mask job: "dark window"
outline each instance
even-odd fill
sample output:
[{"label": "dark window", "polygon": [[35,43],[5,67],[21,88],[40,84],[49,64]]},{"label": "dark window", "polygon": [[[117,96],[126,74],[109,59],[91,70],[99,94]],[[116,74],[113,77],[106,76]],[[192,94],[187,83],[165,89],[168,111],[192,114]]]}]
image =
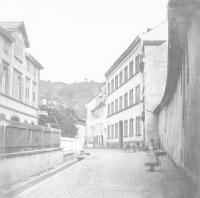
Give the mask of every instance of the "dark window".
[{"label": "dark window", "polygon": [[118,76],[119,75],[115,76],[115,89],[119,88],[118,87]]},{"label": "dark window", "polygon": [[107,139],[110,139],[110,126],[108,126],[107,129]]},{"label": "dark window", "polygon": [[128,106],[128,93],[125,93],[124,96],[124,108],[127,108]]},{"label": "dark window", "polygon": [[133,59],[129,64],[129,77],[131,78],[133,75]]},{"label": "dark window", "polygon": [[124,123],[124,137],[127,137],[128,135],[128,120],[125,120]]},{"label": "dark window", "polygon": [[136,136],[141,136],[141,127],[140,116],[137,116],[136,119]]},{"label": "dark window", "polygon": [[119,81],[120,87],[123,83],[123,71],[121,71],[119,77]]},{"label": "dark window", "polygon": [[115,91],[114,90],[114,79],[112,79],[111,84],[111,92]]},{"label": "dark window", "polygon": [[128,69],[127,65],[124,69],[124,81],[125,83],[128,79]]}]

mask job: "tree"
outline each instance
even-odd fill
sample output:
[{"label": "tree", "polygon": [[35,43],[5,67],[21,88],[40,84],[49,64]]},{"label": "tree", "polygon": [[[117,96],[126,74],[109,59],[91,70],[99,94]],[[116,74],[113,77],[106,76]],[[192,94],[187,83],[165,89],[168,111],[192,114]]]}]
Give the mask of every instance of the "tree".
[{"label": "tree", "polygon": [[62,136],[67,137],[75,137],[77,134],[77,129],[74,123],[74,121],[76,118],[76,113],[73,109],[61,107],[57,108],[48,107],[43,105],[41,108],[46,111],[47,111],[48,115],[49,116],[41,115],[39,119],[39,124],[43,125],[47,125],[48,123],[52,126],[54,127],[57,126],[61,129],[61,132]]}]

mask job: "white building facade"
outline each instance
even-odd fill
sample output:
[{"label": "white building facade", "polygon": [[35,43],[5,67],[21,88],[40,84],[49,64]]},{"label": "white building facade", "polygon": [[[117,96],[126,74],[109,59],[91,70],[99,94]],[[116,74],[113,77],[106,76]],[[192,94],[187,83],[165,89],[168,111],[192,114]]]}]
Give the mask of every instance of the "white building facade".
[{"label": "white building facade", "polygon": [[106,133],[106,115],[107,117],[106,110],[105,100],[106,98],[106,86],[102,87],[99,94],[95,97],[86,105],[87,111],[87,118],[86,122],[87,128],[87,144],[92,144],[93,147],[102,147],[106,146],[106,138],[107,140]]},{"label": "white building facade", "polygon": [[43,68],[39,62],[26,52],[26,48],[29,48],[29,43],[24,24],[23,22],[0,22],[0,114],[1,119],[8,120],[17,120],[21,122],[26,122],[32,124],[38,124],[38,88],[40,76],[40,70]]},{"label": "white building facade", "polygon": [[107,143],[108,147],[120,147],[120,148],[132,146],[136,146],[140,147],[144,145],[145,140],[146,136],[145,125],[145,94],[144,90],[145,86],[143,71],[144,71],[144,60],[145,55],[150,53],[150,52],[158,47],[163,44],[165,40],[155,36],[154,31],[150,31],[137,37],[125,51],[108,70],[105,75],[106,78],[107,94],[106,104],[107,108]]}]

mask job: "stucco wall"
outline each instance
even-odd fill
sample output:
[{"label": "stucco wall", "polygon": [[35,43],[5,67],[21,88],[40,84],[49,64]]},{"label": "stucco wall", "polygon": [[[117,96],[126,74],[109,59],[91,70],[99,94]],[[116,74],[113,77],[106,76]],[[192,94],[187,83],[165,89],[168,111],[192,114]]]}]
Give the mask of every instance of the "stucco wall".
[{"label": "stucco wall", "polygon": [[147,144],[149,144],[149,142],[152,138],[156,143],[157,139],[157,130],[158,132],[157,123],[157,117],[153,112],[158,104],[159,104],[161,100],[163,95],[166,82],[167,66],[167,60],[168,42],[165,42],[165,43],[158,47],[153,49],[150,53],[148,50],[145,54],[147,55],[144,58],[144,65],[145,63],[143,75],[144,73],[144,85],[145,107],[145,131],[146,131],[145,135],[146,135],[145,139]]},{"label": "stucco wall", "polygon": [[[26,57],[26,47],[24,41],[23,36],[21,32],[16,30],[11,33],[10,33],[16,40],[20,40],[22,44],[23,52],[23,54],[21,60],[18,60],[14,55],[14,43],[11,43],[9,47],[9,51],[7,55],[3,50],[3,43],[5,39],[0,33],[0,69],[2,66],[2,61],[5,61],[8,65],[9,77],[8,81],[9,87],[8,93],[7,94],[9,97],[4,96],[0,87],[0,113],[6,114],[5,115],[7,119],[9,119],[13,116],[17,115],[23,123],[26,119],[27,122],[37,124],[38,122],[38,114],[37,110],[38,106],[38,92],[39,76],[39,72],[40,72],[39,68],[31,63]],[[14,99],[13,96],[13,85],[17,83],[12,80],[14,80],[13,76],[14,72],[14,70],[17,70],[22,76],[22,92],[23,92],[21,101],[18,101],[18,99]],[[26,88],[25,81],[26,77],[30,79],[29,96],[29,101],[25,101],[25,94]],[[36,85],[36,101],[34,105],[32,102],[33,98],[31,97],[33,96],[32,91],[32,86],[34,82]],[[30,70],[28,71],[27,67],[28,63],[30,67]],[[36,75],[34,75],[34,74],[34,69],[35,67]],[[27,102],[27,104],[24,103]]]},{"label": "stucco wall", "polygon": [[161,111],[159,115],[159,119],[158,124],[159,132],[161,147],[168,152],[169,155],[178,165],[182,166],[183,164],[183,130],[182,125],[183,127],[182,118],[182,100],[181,81],[181,77],[179,77],[176,89],[173,97],[169,104],[164,107]]},{"label": "stucco wall", "polygon": [[200,16],[198,12],[197,15],[193,20],[190,27],[188,34],[188,53],[189,51],[188,59],[189,71],[190,69],[189,76],[189,81],[186,85],[185,113],[184,121],[185,123],[185,135],[184,142],[185,140],[184,149],[185,153],[184,157],[184,161],[185,167],[196,175],[200,176]]}]

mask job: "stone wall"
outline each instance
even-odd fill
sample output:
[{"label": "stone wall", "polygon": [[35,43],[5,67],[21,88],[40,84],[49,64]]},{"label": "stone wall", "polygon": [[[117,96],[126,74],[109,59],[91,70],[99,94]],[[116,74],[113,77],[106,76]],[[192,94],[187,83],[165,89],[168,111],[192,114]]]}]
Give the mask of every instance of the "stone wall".
[{"label": "stone wall", "polygon": [[3,186],[9,185],[19,181],[30,177],[57,166],[63,162],[63,154],[61,149],[47,149],[45,150],[33,151],[19,152],[21,153],[4,154],[0,155],[0,187]]}]

